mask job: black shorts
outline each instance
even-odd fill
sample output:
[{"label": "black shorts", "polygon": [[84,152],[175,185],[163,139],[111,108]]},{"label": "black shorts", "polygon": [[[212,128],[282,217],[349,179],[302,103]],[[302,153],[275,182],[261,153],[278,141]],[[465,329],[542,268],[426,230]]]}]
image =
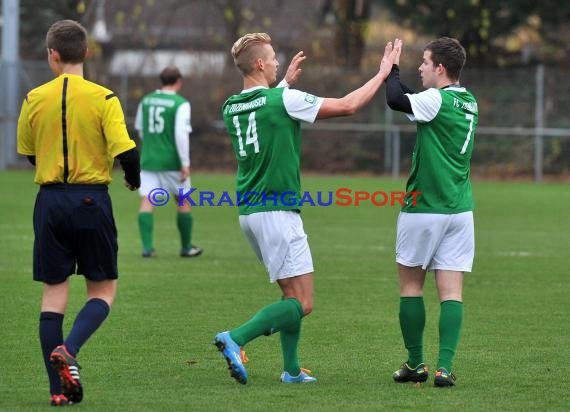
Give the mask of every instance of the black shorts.
[{"label": "black shorts", "polygon": [[112,211],[112,206],[106,185],[53,184],[41,186],[37,196],[34,211],[34,231],[35,235],[34,246],[33,279],[49,284],[58,284],[63,282],[71,275],[75,273],[83,275],[89,280],[98,281],[118,278],[117,264],[117,232]]}]

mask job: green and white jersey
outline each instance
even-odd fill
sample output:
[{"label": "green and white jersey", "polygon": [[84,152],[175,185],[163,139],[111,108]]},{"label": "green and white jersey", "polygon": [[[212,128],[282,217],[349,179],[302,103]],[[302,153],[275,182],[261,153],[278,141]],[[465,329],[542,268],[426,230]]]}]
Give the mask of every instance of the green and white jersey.
[{"label": "green and white jersey", "polygon": [[242,215],[265,211],[298,210],[301,197],[300,166],[300,152],[301,134],[300,121],[314,122],[322,103],[323,99],[301,91],[278,87],[276,88],[256,87],[242,91],[239,95],[231,96],[222,107],[223,120],[230,135],[238,165],[236,183],[239,211]]},{"label": "green and white jersey", "polygon": [[190,165],[189,142],[189,134],[192,130],[190,121],[191,117],[190,103],[183,97],[172,91],[158,90],[143,97],[138,107],[135,122],[135,126],[143,142],[141,156],[141,169],[149,171],[177,171]]},{"label": "green and white jersey", "polygon": [[412,195],[407,195],[402,210],[406,212],[451,214],[474,210],[474,205],[470,180],[470,162],[473,149],[475,132],[478,121],[478,110],[477,103],[473,95],[463,87],[451,86],[441,89],[432,88],[417,94],[407,94],[412,106],[413,114],[407,114],[409,119],[417,122],[417,138],[413,152],[410,176],[406,188],[406,192],[422,192],[416,195],[416,205]]}]

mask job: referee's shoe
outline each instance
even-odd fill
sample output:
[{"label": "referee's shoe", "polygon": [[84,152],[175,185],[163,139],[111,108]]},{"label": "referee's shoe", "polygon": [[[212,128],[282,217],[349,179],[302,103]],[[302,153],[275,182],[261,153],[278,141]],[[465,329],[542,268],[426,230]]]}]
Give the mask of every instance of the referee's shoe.
[{"label": "referee's shoe", "polygon": [[73,404],[81,402],[83,395],[83,389],[80,380],[79,371],[80,367],[75,358],[69,354],[65,346],[66,345],[58,345],[52,352],[50,356],[50,363],[52,368],[57,371],[61,381],[64,396],[66,397],[69,402]]}]

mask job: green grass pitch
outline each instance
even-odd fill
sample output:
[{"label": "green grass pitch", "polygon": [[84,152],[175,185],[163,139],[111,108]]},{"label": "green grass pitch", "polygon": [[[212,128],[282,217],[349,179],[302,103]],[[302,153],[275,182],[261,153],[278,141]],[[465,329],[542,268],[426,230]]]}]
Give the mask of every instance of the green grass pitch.
[{"label": "green grass pitch", "polygon": [[[398,286],[393,253],[397,207],[354,206],[304,207],[303,217],[315,264],[315,312],[304,321],[300,350],[302,366],[311,369],[320,381],[316,384],[286,386],[278,382],[282,364],[278,336],[260,338],[248,345],[250,383],[242,387],[230,379],[222,357],[212,344],[213,335],[241,323],[261,307],[279,298],[278,287],[269,283],[264,269],[256,260],[239,229],[235,207],[195,207],[194,242],[206,250],[198,259],[180,259],[174,205],[157,208],[155,230],[157,258],[142,260],[137,223],[138,195],[123,188],[118,173],[111,189],[119,236],[119,292],[109,319],[79,354],[85,393],[84,402],[73,407],[91,411],[296,411],[459,410],[466,411],[529,410],[567,410],[570,399],[568,363],[570,359],[569,311],[570,189],[562,184],[475,182],[476,255],[473,273],[466,275],[464,291],[465,315],[463,334],[454,368],[459,381],[453,389],[434,389],[431,379],[420,387],[392,383],[391,374],[406,357],[398,326]],[[38,325],[41,285],[31,280],[33,230],[31,219],[36,190],[31,171],[0,172],[0,329],[2,348],[0,367],[0,411],[48,410],[48,386],[38,341]],[[303,189],[313,193],[341,188],[368,191],[404,190],[404,181],[367,177],[328,177],[304,176]],[[426,361],[432,368],[436,365],[438,306],[432,275],[426,285],[427,320],[425,341]],[[233,191],[233,176],[195,173],[192,184],[200,191]],[[72,294],[64,327],[67,332],[85,297],[82,277],[72,277]]]}]

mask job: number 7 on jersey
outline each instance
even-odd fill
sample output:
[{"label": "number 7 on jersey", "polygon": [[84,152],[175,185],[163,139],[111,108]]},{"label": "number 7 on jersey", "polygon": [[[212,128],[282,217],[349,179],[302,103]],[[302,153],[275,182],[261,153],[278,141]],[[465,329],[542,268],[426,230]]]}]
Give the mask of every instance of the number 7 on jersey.
[{"label": "number 7 on jersey", "polygon": [[465,118],[470,121],[469,122],[469,129],[464,143],[460,152],[460,154],[465,154],[467,150],[468,145],[471,138],[471,135],[473,131],[473,126],[474,120],[475,118],[473,114],[465,114]]}]

